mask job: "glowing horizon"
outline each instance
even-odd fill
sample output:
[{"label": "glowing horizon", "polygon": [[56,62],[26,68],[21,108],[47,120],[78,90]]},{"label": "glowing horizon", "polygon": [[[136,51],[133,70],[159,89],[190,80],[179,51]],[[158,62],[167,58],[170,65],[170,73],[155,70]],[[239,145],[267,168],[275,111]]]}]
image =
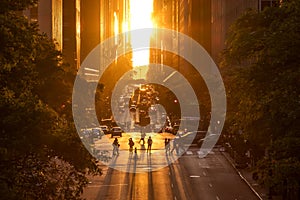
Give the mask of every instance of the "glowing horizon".
[{"label": "glowing horizon", "polygon": [[[144,28],[153,28],[152,14],[153,10],[153,0],[130,0],[130,30],[132,30]],[[133,67],[137,67],[147,65],[149,64],[149,53],[150,53],[149,49],[145,49],[137,52],[133,52],[132,58],[133,66]],[[132,38],[131,37],[131,42],[132,48],[135,48],[134,40],[136,39]],[[149,40],[149,45],[150,43],[150,39],[151,35],[148,36],[142,36],[147,38]]]}]

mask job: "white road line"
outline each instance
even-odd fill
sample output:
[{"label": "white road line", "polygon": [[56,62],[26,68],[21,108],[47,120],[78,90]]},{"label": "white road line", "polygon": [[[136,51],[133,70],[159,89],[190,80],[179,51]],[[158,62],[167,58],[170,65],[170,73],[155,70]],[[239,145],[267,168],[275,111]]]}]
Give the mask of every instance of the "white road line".
[{"label": "white road line", "polygon": [[89,185],[86,187],[91,188],[100,188],[102,186],[100,185]]},{"label": "white road line", "polygon": [[205,164],[201,164],[199,161],[198,165],[202,168],[207,168],[207,169],[211,167]]},{"label": "white road line", "polygon": [[216,200],[220,200],[221,199],[217,196],[216,195]]},{"label": "white road line", "polygon": [[210,183],[209,182],[209,187],[213,188],[212,187],[212,184]]},{"label": "white road line", "polygon": [[186,151],[186,154],[189,155],[193,155],[193,152],[191,151]]},{"label": "white road line", "polygon": [[[127,184],[121,183],[119,184],[105,185],[98,185],[101,186],[105,186],[109,187],[116,186],[129,185]],[[93,185],[94,188],[96,185]],[[90,185],[89,187],[91,187]]]},{"label": "white road line", "polygon": [[204,171],[203,174],[205,177],[207,175]]}]

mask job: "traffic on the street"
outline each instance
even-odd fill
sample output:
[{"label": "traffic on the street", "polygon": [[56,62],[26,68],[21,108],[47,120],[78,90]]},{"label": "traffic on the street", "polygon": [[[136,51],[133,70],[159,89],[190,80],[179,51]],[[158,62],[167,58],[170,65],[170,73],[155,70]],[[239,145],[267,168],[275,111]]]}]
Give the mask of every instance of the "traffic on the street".
[{"label": "traffic on the street", "polygon": [[[211,140],[215,135],[213,134],[207,135],[207,131],[195,130],[197,131],[189,130],[189,123],[195,119],[193,118],[178,119],[168,113],[164,110],[160,110],[156,105],[159,101],[159,94],[152,85],[141,85],[137,87],[125,88],[124,92],[117,102],[115,107],[118,121],[117,123],[112,116],[110,119],[104,119],[100,127],[101,131],[101,137],[97,137],[91,136],[92,143],[90,143],[94,155],[101,163],[105,164],[107,170],[105,175],[102,179],[102,184],[97,184],[98,181],[92,178],[84,194],[90,199],[150,199],[166,199],[209,200],[213,199],[220,200],[243,200],[260,199],[241,177],[236,170],[235,166],[230,163],[224,155],[226,150],[224,141],[220,138],[211,152],[205,152],[208,156],[202,157],[206,149],[201,149],[202,143],[206,140]],[[126,95],[128,101],[124,101]],[[132,92],[131,96],[128,92]]]}]

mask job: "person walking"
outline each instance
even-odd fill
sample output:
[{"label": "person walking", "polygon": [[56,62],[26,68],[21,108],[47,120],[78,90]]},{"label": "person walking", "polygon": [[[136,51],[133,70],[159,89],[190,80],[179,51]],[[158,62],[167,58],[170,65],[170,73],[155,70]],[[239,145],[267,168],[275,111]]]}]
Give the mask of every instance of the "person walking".
[{"label": "person walking", "polygon": [[132,152],[133,150],[134,143],[132,139],[133,138],[129,138],[129,142],[128,143],[129,147],[129,151]]},{"label": "person walking", "polygon": [[147,141],[148,147],[147,148],[147,152],[151,153],[152,144],[153,142],[151,138],[151,137],[150,135]]},{"label": "person walking", "polygon": [[178,145],[179,141],[178,143],[178,137],[175,137],[173,141],[173,146],[171,152],[172,154],[175,149],[177,155],[179,152],[179,143]]},{"label": "person walking", "polygon": [[113,155],[119,155],[119,146],[120,146],[119,142],[117,138],[116,137],[113,143]]},{"label": "person walking", "polygon": [[136,160],[138,157],[137,152],[137,148],[135,146],[134,153],[134,159]]},{"label": "person walking", "polygon": [[146,135],[145,132],[142,132],[141,134],[141,138],[139,142],[140,144],[142,140],[142,143],[143,141],[142,146],[145,144],[145,140],[144,139]]},{"label": "person walking", "polygon": [[170,145],[169,142],[170,144],[170,139],[165,138],[165,147],[166,153],[169,153],[170,149]]}]

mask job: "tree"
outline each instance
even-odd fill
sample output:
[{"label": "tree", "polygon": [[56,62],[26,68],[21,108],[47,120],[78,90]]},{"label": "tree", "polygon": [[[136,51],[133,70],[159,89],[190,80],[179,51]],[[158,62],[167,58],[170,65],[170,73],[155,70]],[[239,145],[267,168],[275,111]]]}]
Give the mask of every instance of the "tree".
[{"label": "tree", "polygon": [[[260,148],[269,152],[267,158],[263,158],[265,155],[257,155],[262,160],[259,165],[262,173],[262,180],[270,180],[265,182],[272,183],[272,187],[276,188],[278,192],[283,191],[284,182],[288,180],[293,183],[293,188],[299,188],[299,181],[294,180],[300,180],[298,173],[293,173],[296,167],[299,172],[299,156],[293,154],[294,148],[299,149],[300,143],[296,143],[292,149],[290,141],[298,141],[300,136],[300,127],[297,121],[300,115],[300,101],[299,103],[300,85],[299,78],[300,72],[299,63],[300,37],[299,33],[300,27],[300,1],[294,0],[284,2],[278,7],[274,7],[268,8],[258,14],[256,11],[249,10],[232,25],[227,41],[227,47],[223,54],[222,66],[228,97],[228,117],[227,124],[228,130],[235,133],[239,130],[243,130],[244,138],[249,140],[253,144],[257,144],[256,148]],[[272,173],[263,173],[263,169],[267,171],[272,171]],[[285,174],[280,170],[288,170]],[[281,148],[285,146],[289,148]]]},{"label": "tree", "polygon": [[28,22],[28,19],[15,13],[36,1],[8,1],[1,1],[0,22],[0,103],[0,128],[0,196],[5,199],[78,199],[83,188],[88,183],[85,176],[87,168],[92,173],[100,173],[96,162],[83,146],[77,134],[73,123],[70,119],[72,118],[71,108],[71,87],[75,76],[71,66],[64,63],[61,53],[55,49],[55,44],[44,34],[39,33],[37,24]]}]

